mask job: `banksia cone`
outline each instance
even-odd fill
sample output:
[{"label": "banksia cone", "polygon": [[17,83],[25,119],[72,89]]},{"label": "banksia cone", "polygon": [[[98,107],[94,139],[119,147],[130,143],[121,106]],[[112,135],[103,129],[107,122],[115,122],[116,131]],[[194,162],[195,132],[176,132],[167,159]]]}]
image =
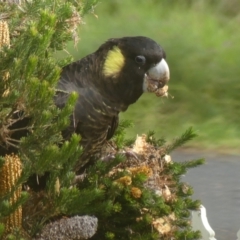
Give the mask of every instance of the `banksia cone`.
[{"label": "banksia cone", "polygon": [[[8,23],[5,21],[0,21],[0,49],[1,51],[1,47],[5,45],[10,46],[10,41],[9,32]],[[4,81],[8,80],[9,76],[9,72],[5,72],[4,74],[3,72],[3,79]],[[9,91],[9,89],[6,89],[3,94],[3,97],[6,97],[8,95]]]},{"label": "banksia cone", "polygon": [[[0,170],[0,197],[2,197],[9,193],[14,187],[17,182],[17,181],[21,174],[22,169],[21,167],[21,163],[19,157],[16,155],[6,155],[5,158],[5,162]],[[7,233],[11,231],[11,229],[16,228],[20,228],[22,224],[22,209],[23,208],[19,207],[14,212],[4,219],[5,231]],[[13,193],[11,198],[10,199],[10,204],[14,204],[19,198],[21,194],[21,186],[19,186]]]},{"label": "banksia cone", "polygon": [[0,48],[5,45],[9,46],[10,44],[9,32],[8,23],[5,21],[0,21]]},{"label": "banksia cone", "polygon": [[[0,21],[0,49],[1,51],[2,46],[7,45],[5,46],[10,46],[10,41],[9,32],[8,23],[5,21]],[[6,81],[9,77],[9,72],[5,72],[4,74],[3,72],[3,80]],[[6,89],[3,94],[3,98],[4,96],[6,97],[9,93],[9,89]]]}]

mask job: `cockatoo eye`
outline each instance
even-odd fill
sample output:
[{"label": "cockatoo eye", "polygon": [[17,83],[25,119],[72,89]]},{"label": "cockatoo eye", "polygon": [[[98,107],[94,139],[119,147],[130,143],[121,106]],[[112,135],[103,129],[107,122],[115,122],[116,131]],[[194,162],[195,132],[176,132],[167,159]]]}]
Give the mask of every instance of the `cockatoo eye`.
[{"label": "cockatoo eye", "polygon": [[146,58],[143,56],[140,55],[135,57],[135,62],[140,65],[144,65],[146,62]]}]

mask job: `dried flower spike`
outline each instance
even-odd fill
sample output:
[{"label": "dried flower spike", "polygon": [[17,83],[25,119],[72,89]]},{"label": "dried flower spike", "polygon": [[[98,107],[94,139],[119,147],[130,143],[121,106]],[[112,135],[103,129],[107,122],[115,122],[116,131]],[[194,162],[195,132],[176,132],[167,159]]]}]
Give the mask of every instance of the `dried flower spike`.
[{"label": "dried flower spike", "polygon": [[[8,24],[6,21],[0,21],[0,51],[1,49],[4,45],[5,45],[9,47],[10,45],[10,38]],[[9,76],[9,72],[4,72],[3,75],[3,79],[4,81],[8,80]],[[5,91],[3,93],[3,97],[4,97],[8,96],[9,92],[9,89],[5,89]]]},{"label": "dried flower spike", "polygon": [[8,23],[5,21],[0,21],[0,48],[5,45],[9,46],[10,44],[9,32]]},{"label": "dried flower spike", "polygon": [[[15,185],[21,174],[22,169],[20,160],[18,156],[16,155],[6,155],[5,158],[5,162],[0,170],[0,197],[2,197],[9,193]],[[10,232],[12,228],[20,228],[22,224],[22,209],[23,208],[19,207],[14,212],[4,219],[5,230],[6,232]],[[10,204],[14,204],[19,198],[21,194],[21,186],[19,186],[13,193],[11,198],[10,199]]]}]

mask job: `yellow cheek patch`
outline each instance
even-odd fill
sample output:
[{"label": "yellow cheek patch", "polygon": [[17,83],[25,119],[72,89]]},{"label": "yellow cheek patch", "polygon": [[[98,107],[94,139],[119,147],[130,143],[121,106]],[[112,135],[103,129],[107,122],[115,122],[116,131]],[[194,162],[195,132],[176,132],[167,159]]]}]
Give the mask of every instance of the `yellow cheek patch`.
[{"label": "yellow cheek patch", "polygon": [[118,76],[122,69],[124,65],[125,59],[119,48],[115,46],[114,48],[107,53],[106,59],[104,63],[103,70],[103,74],[107,77],[111,77],[115,78]]}]

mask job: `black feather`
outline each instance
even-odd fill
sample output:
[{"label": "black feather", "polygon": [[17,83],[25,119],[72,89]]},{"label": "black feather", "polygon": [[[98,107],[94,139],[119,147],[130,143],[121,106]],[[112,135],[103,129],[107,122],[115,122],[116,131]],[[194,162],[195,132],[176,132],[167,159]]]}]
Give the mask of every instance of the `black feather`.
[{"label": "black feather", "polygon": [[[122,111],[126,111],[129,105],[136,102],[143,92],[143,81],[144,75],[149,68],[166,56],[162,48],[154,40],[144,37],[126,37],[117,39],[111,39],[101,45],[97,51],[89,55],[78,61],[71,63],[63,68],[56,90],[54,101],[57,106],[61,108],[65,105],[70,93],[74,91],[79,94],[74,111],[70,117],[70,124],[62,133],[64,139],[69,139],[73,133],[77,133],[81,135],[81,144],[83,145],[84,151],[79,160],[75,170],[78,171],[93,157],[100,152],[104,143],[112,137],[118,125],[118,114]],[[106,77],[103,72],[103,67],[108,51],[117,46],[120,49],[124,57],[125,61],[124,65],[117,78],[110,77]],[[135,57],[143,54],[146,60],[145,64],[140,66],[135,62]],[[29,124],[30,119],[23,119],[11,127],[12,129],[16,127],[23,126]],[[2,155],[10,151],[16,151],[16,149],[10,148],[5,151],[1,146],[0,151]],[[16,138],[19,139],[27,132],[20,132]]]}]

